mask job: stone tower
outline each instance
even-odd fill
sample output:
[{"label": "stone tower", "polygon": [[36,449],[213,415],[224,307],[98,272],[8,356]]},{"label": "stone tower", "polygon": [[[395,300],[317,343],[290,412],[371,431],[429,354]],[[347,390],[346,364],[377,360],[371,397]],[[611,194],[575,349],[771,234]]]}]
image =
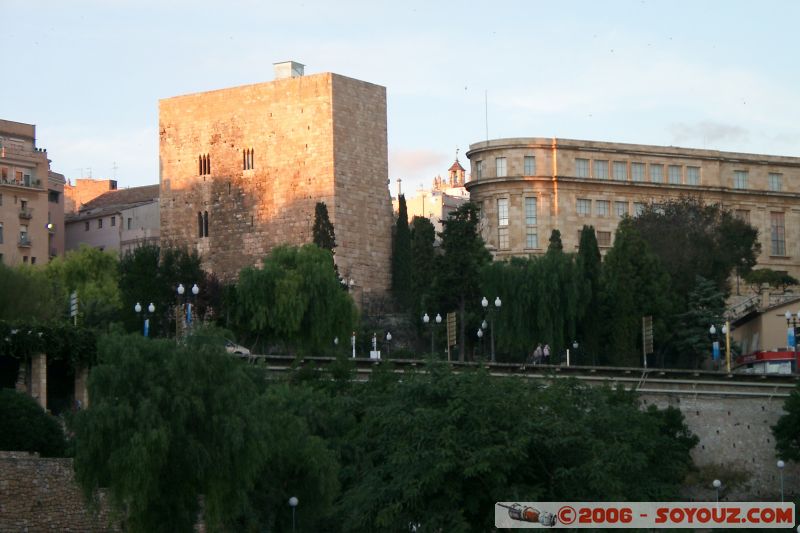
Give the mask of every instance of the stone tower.
[{"label": "stone tower", "polygon": [[350,283],[357,303],[362,304],[385,293],[389,288],[392,216],[388,177],[386,109],[386,88],[331,73],[304,76],[301,64],[289,62],[276,65],[276,81],[167,98],[159,102],[161,221],[161,237],[163,245],[197,250],[206,269],[229,281],[235,279],[242,268],[255,265],[276,245],[311,243],[315,203],[325,201],[335,228],[337,269]]}]

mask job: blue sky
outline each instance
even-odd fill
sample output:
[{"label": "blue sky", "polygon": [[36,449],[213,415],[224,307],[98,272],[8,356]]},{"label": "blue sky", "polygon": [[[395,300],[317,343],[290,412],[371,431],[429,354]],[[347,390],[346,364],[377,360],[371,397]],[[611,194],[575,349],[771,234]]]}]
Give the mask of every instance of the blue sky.
[{"label": "blue sky", "polygon": [[406,193],[447,170],[458,146],[463,154],[471,143],[486,139],[485,97],[487,93],[489,138],[535,136],[645,143],[800,156],[800,75],[796,29],[800,8],[797,2],[674,1],[586,2],[497,1],[480,3],[417,1],[394,2],[349,0],[284,2],[231,0],[223,2],[152,0],[0,0],[0,46],[4,76],[0,88],[0,118],[37,124],[38,145],[48,149],[53,169],[73,179],[90,171],[95,178],[116,176],[121,188],[158,182],[157,99],[193,92],[273,80],[272,62],[292,59],[305,64],[307,74],[330,71],[387,86],[390,179],[403,178]]}]

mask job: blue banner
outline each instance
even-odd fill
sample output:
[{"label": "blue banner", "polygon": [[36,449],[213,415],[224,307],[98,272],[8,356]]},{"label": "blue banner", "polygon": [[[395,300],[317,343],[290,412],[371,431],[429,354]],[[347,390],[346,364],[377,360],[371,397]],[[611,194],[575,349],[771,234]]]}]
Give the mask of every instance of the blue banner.
[{"label": "blue banner", "polygon": [[794,327],[789,327],[787,330],[787,346],[790,347],[795,347],[796,343],[796,340],[795,331]]},{"label": "blue banner", "polygon": [[712,345],[713,359],[714,360],[716,361],[720,359],[720,346],[718,341],[714,341]]},{"label": "blue banner", "polygon": [[188,302],[187,307],[187,325],[191,326],[192,322],[192,304]]},{"label": "blue banner", "polygon": [[144,337],[148,337],[149,333],[149,319],[145,319],[144,324]]}]

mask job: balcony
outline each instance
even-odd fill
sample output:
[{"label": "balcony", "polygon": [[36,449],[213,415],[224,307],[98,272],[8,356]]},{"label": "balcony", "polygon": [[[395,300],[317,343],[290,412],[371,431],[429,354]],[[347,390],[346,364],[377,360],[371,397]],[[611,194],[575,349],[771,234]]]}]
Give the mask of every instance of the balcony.
[{"label": "balcony", "polygon": [[26,207],[21,207],[19,213],[19,218],[24,219],[31,219],[33,215],[32,214],[33,209]]},{"label": "balcony", "polygon": [[31,240],[30,239],[27,235],[23,235],[19,237],[18,245],[19,247],[30,248],[32,244]]}]

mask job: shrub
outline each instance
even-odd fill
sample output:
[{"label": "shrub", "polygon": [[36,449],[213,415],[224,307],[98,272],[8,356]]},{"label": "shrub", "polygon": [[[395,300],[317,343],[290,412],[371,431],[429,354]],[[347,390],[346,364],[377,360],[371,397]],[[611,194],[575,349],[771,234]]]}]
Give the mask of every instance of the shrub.
[{"label": "shrub", "polygon": [[23,451],[36,452],[45,457],[56,457],[63,456],[66,448],[65,438],[60,425],[56,418],[46,413],[35,400],[27,395],[11,389],[1,389],[0,394],[0,450],[9,451]]}]

